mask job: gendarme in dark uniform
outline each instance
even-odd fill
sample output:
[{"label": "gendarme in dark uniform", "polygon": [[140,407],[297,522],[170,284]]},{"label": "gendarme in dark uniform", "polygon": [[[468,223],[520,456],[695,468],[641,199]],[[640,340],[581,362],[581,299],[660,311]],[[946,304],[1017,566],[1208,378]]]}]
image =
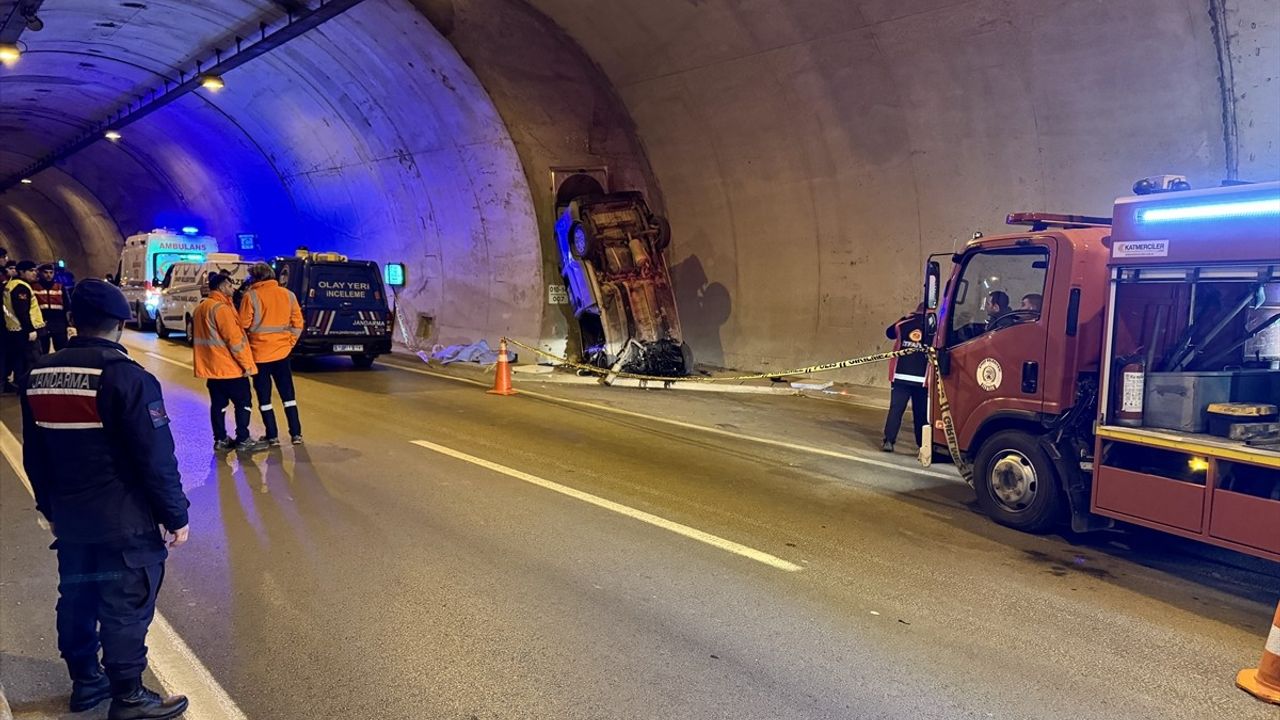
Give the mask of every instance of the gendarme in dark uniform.
[{"label": "gendarme in dark uniform", "polygon": [[37,509],[52,524],[59,567],[58,646],[73,682],[71,711],[86,710],[111,697],[110,720],[176,717],[188,707],[185,697],[162,698],[141,684],[147,653],[145,640],[164,575],[167,533],[174,548],[186,540],[189,503],[183,491],[159,381],[129,357],[118,342],[124,321],[131,317],[127,301],[116,287],[98,280],[86,280],[75,289],[71,299],[71,322],[79,331],[64,350],[37,360],[22,391],[24,467],[33,485]]},{"label": "gendarme in dark uniform", "polygon": [[[891,387],[891,398],[890,409],[886,419],[882,449],[886,452],[893,452],[906,406],[910,402],[912,409],[915,441],[918,448],[922,441],[922,431],[927,419],[928,392],[925,385],[929,359],[923,351],[892,359],[890,365]],[[886,329],[886,337],[896,341],[895,350],[913,349],[924,350],[927,328],[922,306],[915,312],[900,319]]]}]

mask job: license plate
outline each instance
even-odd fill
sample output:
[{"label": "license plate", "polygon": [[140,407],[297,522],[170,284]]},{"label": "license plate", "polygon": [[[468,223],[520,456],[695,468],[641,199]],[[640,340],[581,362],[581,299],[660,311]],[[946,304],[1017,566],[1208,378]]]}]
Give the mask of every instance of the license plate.
[{"label": "license plate", "polygon": [[362,345],[334,345],[334,352],[340,353],[345,352],[363,352],[364,349]]}]

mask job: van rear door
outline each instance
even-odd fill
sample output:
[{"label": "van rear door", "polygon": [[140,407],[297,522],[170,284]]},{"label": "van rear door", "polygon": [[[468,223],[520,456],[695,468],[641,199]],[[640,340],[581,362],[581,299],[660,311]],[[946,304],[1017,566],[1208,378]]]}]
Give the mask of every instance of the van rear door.
[{"label": "van rear door", "polygon": [[306,328],[305,336],[380,336],[390,332],[387,304],[379,270],[376,264],[371,262],[331,263],[319,262],[310,264],[305,284],[305,297],[301,298]]}]

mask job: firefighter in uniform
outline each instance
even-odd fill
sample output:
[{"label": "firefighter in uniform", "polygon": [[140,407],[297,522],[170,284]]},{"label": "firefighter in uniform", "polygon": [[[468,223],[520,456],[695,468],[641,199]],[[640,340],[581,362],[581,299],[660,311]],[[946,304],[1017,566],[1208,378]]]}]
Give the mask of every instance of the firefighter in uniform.
[{"label": "firefighter in uniform", "polygon": [[[882,450],[886,452],[893,452],[906,406],[909,400],[912,409],[915,441],[918,448],[922,442],[922,431],[927,419],[927,408],[928,396],[925,384],[928,359],[924,352],[918,352],[890,360],[891,394],[890,408],[886,420]],[[896,341],[894,350],[914,349],[924,350],[927,327],[922,303],[913,313],[902,318],[886,329],[886,337]]]},{"label": "firefighter in uniform", "polygon": [[9,280],[4,286],[3,311],[7,335],[8,357],[7,368],[13,371],[15,385],[21,386],[39,353],[39,343],[45,328],[43,316],[32,286],[36,277],[36,263],[23,260],[18,266],[18,276]]},{"label": "firefighter in uniform", "polygon": [[185,696],[164,698],[142,685],[147,653],[145,641],[163,579],[168,550],[188,540],[188,501],[182,489],[169,422],[158,381],[125,353],[118,341],[131,310],[120,290],[100,280],[80,282],[71,297],[71,322],[79,332],[62,351],[38,359],[22,396],[24,468],[29,476],[39,512],[52,524],[59,568],[59,598],[56,608],[58,646],[72,679],[71,711],[84,711],[111,697],[108,720],[162,720],[176,717],[188,708]]},{"label": "firefighter in uniform", "polygon": [[[194,376],[205,379],[211,402],[210,411],[215,451],[238,450],[252,452],[268,447],[266,442],[250,440],[249,426],[252,410],[251,378],[258,372],[248,342],[231,299],[234,284],[229,276],[214,272],[208,276],[209,294],[195,310],[193,321]],[[224,414],[228,403],[232,403],[236,429],[234,441],[228,438]]]},{"label": "firefighter in uniform", "polygon": [[55,267],[52,263],[41,265],[38,269],[38,276],[33,287],[36,299],[41,311],[48,332],[40,339],[40,353],[45,354],[50,353],[50,344],[55,352],[64,348],[68,339],[68,327],[65,310],[67,298],[66,287],[55,278]]},{"label": "firefighter in uniform", "polygon": [[304,326],[300,306],[296,297],[290,290],[279,285],[273,270],[269,264],[259,263],[251,268],[249,276],[252,285],[245,293],[239,309],[241,327],[247,330],[251,351],[258,370],[253,382],[265,428],[264,440],[274,447],[279,445],[278,430],[272,402],[272,383],[282,399],[292,444],[302,444],[303,440],[290,365],[289,355],[301,336]]}]

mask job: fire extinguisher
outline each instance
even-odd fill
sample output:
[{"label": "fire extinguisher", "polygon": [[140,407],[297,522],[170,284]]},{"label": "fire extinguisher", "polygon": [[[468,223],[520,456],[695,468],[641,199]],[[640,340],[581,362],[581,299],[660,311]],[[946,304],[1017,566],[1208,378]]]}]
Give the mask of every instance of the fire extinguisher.
[{"label": "fire extinguisher", "polygon": [[1141,427],[1143,423],[1143,407],[1145,376],[1145,363],[1140,360],[1136,360],[1125,365],[1121,371],[1119,394],[1119,405],[1115,415],[1115,421],[1118,425],[1130,427]]}]

